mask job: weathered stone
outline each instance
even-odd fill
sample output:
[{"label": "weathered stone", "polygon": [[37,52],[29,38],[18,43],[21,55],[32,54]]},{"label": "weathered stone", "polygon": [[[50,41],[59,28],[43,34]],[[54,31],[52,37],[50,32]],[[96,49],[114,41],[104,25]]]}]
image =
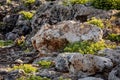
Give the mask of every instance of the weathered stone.
[{"label": "weathered stone", "polygon": [[38,76],[47,77],[53,79],[60,76],[62,74],[59,72],[55,72],[57,71],[46,69],[42,69],[44,70],[40,70],[36,75]]},{"label": "weathered stone", "polygon": [[20,70],[22,69],[18,70],[15,70],[8,73],[9,74],[5,76],[4,79],[5,80],[16,80],[17,78],[21,78],[20,77],[25,75],[25,74],[24,70]]},{"label": "weathered stone", "polygon": [[104,79],[92,77],[85,77],[87,78],[77,79],[80,80],[102,80]]},{"label": "weathered stone", "polygon": [[50,52],[53,51],[51,52],[57,51],[65,46],[68,42],[73,43],[79,41],[85,40],[89,40],[98,41],[102,39],[102,37],[103,33],[101,29],[94,25],[91,25],[86,23],[82,24],[78,22],[72,21],[64,21],[60,23],[59,23],[56,25],[51,25],[47,24],[42,26],[41,28],[33,38],[32,36],[32,43],[35,49],[39,50],[42,54],[42,50],[47,52],[44,53]]},{"label": "weathered stone", "polygon": [[98,55],[105,56],[107,58],[111,59],[114,64],[115,65],[120,64],[120,48],[118,47],[115,49],[105,49],[98,52]]},{"label": "weathered stone", "polygon": [[120,64],[114,68],[109,74],[108,80],[120,80]]},{"label": "weathered stone", "polygon": [[14,40],[19,37],[19,35],[15,33],[10,32],[6,34],[6,39],[10,40]]},{"label": "weathered stone", "polygon": [[118,12],[113,10],[109,11],[103,10],[93,8],[93,7],[83,5],[79,4],[76,4],[72,6],[66,6],[60,5],[58,2],[58,4],[55,2],[48,2],[45,4],[41,5],[39,9],[37,11],[35,15],[32,20],[32,26],[33,30],[37,31],[42,27],[40,26],[46,23],[53,24],[55,24],[62,21],[67,20],[80,20],[78,21],[83,22],[88,21],[86,20],[92,18],[90,17],[95,17],[103,19],[108,19],[112,16],[110,15],[113,15]]},{"label": "weathered stone", "polygon": [[90,75],[96,74],[98,72],[102,72],[108,69],[111,69],[113,66],[113,64],[110,59],[102,57],[96,56],[93,55],[87,54],[83,56],[82,54],[78,53],[68,53],[66,54],[62,53],[64,54],[59,54],[57,58],[56,59],[56,63],[55,61],[56,67],[57,69],[61,71],[69,71],[70,73],[82,75],[80,76],[83,77]]}]

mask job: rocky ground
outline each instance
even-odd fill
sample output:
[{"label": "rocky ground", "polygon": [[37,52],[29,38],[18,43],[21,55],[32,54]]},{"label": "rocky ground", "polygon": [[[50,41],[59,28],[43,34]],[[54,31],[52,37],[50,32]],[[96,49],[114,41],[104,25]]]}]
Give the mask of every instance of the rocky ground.
[{"label": "rocky ground", "polygon": [[93,7],[88,4],[83,5],[79,4],[70,5],[66,6],[62,4],[62,0],[52,0],[54,1],[46,0],[36,0],[30,3],[26,1],[18,0],[0,0],[0,80],[120,80],[120,10],[110,9],[112,10],[107,10],[97,9]]}]

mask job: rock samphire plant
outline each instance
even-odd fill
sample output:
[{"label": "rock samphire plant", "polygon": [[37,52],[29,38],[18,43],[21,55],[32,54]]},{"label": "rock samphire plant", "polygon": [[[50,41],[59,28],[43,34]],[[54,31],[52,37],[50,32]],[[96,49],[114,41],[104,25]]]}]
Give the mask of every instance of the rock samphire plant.
[{"label": "rock samphire plant", "polygon": [[94,54],[98,52],[100,50],[101,50],[105,48],[113,48],[116,46],[108,44],[107,44],[103,41],[96,42],[88,41],[83,41],[81,42],[71,43],[67,45],[64,49],[65,52],[79,52],[83,54]]},{"label": "rock samphire plant", "polygon": [[37,68],[32,66],[33,65],[28,64],[24,64],[24,65],[15,66],[14,65],[13,70],[22,69],[27,73],[36,72],[37,70]]},{"label": "rock samphire plant", "polygon": [[34,14],[32,12],[26,11],[20,11],[19,14],[23,15],[24,19],[29,20],[31,20]]}]

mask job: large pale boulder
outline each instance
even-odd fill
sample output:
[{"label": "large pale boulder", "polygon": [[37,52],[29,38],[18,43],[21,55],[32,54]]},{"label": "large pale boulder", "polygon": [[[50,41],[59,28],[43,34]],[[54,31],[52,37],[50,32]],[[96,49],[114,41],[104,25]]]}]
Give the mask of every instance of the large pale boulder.
[{"label": "large pale boulder", "polygon": [[[81,23],[73,21],[65,21],[61,22],[55,25],[51,25],[47,24],[43,25],[40,30],[36,33],[34,37],[32,37],[32,43],[35,49],[39,50],[41,53],[45,53],[53,51],[57,51],[65,46],[68,42],[73,43],[79,41],[87,40],[98,41],[102,39],[102,37],[103,33],[101,29],[94,25],[89,24],[85,23]],[[46,52],[41,52],[44,51]]]}]

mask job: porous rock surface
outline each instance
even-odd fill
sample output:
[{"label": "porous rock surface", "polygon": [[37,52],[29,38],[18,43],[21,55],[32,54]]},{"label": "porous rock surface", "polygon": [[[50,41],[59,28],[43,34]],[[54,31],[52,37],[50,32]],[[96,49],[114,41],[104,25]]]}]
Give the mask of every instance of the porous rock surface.
[{"label": "porous rock surface", "polygon": [[104,79],[92,77],[85,77],[87,78],[77,79],[80,80],[102,80]]},{"label": "porous rock surface", "polygon": [[95,74],[98,72],[102,72],[107,69],[111,69],[113,66],[113,64],[111,60],[107,58],[103,57],[101,57],[93,55],[88,54],[84,55],[83,55],[79,53],[62,53],[64,54],[59,54],[55,61],[56,66],[56,70],[57,69],[60,71],[70,71],[68,72],[75,74],[79,74],[77,73],[81,74],[81,78],[82,77]]},{"label": "porous rock surface", "polygon": [[120,80],[120,64],[114,68],[109,74],[108,80]]},{"label": "porous rock surface", "polygon": [[40,30],[36,33],[34,37],[32,37],[32,43],[35,49],[39,50],[42,54],[43,53],[45,52],[42,52],[42,50],[47,52],[51,52],[51,51],[53,52],[58,50],[64,47],[68,42],[73,43],[79,41],[85,40],[89,40],[98,41],[102,39],[102,37],[103,33],[101,29],[94,25],[89,24],[85,23],[82,23],[84,24],[74,21],[65,21],[61,22],[55,25],[51,25],[47,24],[43,25]]}]

